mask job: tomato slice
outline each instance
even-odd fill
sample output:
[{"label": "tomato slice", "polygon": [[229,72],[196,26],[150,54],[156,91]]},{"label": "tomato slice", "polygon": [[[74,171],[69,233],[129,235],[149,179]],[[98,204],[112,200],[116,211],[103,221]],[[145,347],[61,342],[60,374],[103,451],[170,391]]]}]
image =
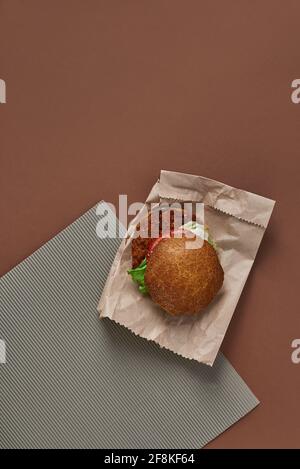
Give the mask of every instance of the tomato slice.
[{"label": "tomato slice", "polygon": [[147,250],[147,257],[146,255],[147,260],[148,260],[154,249],[159,243],[163,239],[165,239],[162,237],[157,238],[151,239],[148,245]]}]

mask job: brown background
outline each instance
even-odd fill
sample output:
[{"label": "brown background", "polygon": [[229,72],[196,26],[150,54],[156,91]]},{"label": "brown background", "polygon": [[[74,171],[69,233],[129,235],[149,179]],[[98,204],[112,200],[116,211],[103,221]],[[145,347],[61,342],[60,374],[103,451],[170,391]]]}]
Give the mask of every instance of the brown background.
[{"label": "brown background", "polygon": [[116,202],[119,193],[127,193],[130,201],[143,201],[161,168],[203,175],[277,200],[277,204],[251,274],[224,342],[223,351],[262,402],[257,409],[209,445],[213,447],[300,447],[300,366],[291,363],[291,340],[300,336],[298,255],[300,234],[299,201],[300,106],[291,103],[291,81],[300,77],[299,45],[300,41],[300,2],[271,0],[233,1],[185,0],[51,0],[0,0],[0,76],[7,82],[7,104],[0,106],[0,218],[0,274],[4,274],[100,199]]}]

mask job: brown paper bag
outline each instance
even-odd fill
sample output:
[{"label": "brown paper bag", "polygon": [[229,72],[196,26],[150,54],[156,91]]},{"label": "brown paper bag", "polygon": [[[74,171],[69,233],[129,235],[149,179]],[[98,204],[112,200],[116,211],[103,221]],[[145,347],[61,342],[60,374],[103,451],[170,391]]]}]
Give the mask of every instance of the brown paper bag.
[{"label": "brown paper bag", "polygon": [[147,206],[132,221],[128,229],[128,237],[123,240],[113,264],[98,307],[100,317],[107,317],[126,327],[136,334],[154,342],[184,357],[210,365],[214,362],[255,258],[259,246],[271,215],[275,202],[252,193],[234,188],[219,182],[199,176],[161,170],[160,179],[153,187],[145,204],[168,201],[191,202],[203,202],[205,206],[205,222],[209,227],[210,232],[218,247],[218,255],[224,271],[224,283],[219,293],[210,305],[199,315],[188,317],[172,317],[165,313],[147,296],[141,295],[127,272],[131,265],[131,241],[136,225],[146,212]]}]

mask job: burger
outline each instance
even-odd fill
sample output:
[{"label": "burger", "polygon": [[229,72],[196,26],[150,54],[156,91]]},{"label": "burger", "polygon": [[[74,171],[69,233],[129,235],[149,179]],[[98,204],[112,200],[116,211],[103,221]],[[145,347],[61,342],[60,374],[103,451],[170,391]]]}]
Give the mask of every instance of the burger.
[{"label": "burger", "polygon": [[[183,211],[179,211],[183,223],[178,231],[175,225],[175,211],[171,210],[164,213],[159,210],[159,216],[154,217],[153,211],[149,213],[143,223],[143,230],[141,230],[141,221],[137,226],[138,235],[132,240],[132,268],[127,272],[138,285],[139,292],[150,296],[152,300],[170,315],[193,315],[200,312],[211,303],[222,286],[224,278],[224,273],[218,257],[216,245],[210,235],[208,229],[197,223],[194,214],[189,222],[185,223]],[[167,217],[169,221],[168,230],[164,230],[163,220]],[[189,241],[202,241],[191,248]]]}]

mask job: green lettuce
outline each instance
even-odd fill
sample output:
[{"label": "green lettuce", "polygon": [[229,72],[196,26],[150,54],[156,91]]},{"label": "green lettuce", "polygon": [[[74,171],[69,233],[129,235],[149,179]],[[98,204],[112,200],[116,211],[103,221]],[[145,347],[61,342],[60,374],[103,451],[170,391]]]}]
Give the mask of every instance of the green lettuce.
[{"label": "green lettuce", "polygon": [[138,267],[134,268],[135,269],[130,269],[126,272],[131,275],[133,281],[137,283],[139,286],[139,291],[144,294],[148,294],[148,290],[147,287],[145,283],[145,278],[144,278],[147,265],[147,263],[146,258],[145,258]]},{"label": "green lettuce", "polygon": [[217,251],[218,249],[217,243],[214,241],[210,234],[208,230],[207,231],[208,236],[207,240],[210,245]]}]

